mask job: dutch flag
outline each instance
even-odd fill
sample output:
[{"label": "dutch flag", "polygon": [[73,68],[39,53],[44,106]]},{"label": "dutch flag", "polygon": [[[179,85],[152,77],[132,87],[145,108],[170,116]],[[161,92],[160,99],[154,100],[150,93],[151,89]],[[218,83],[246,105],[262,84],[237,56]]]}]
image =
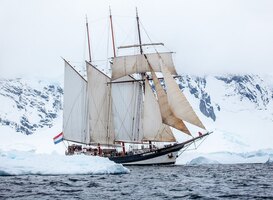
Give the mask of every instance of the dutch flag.
[{"label": "dutch flag", "polygon": [[58,144],[59,142],[63,141],[63,132],[62,132],[53,138],[54,144]]}]

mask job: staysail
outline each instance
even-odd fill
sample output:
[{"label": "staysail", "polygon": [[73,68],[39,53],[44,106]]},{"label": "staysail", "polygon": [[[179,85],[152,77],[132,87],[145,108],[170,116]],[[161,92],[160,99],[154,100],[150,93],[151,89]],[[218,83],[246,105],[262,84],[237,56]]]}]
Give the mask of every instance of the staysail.
[{"label": "staysail", "polygon": [[112,101],[112,105],[113,121],[115,129],[115,141],[141,141],[139,126],[140,122],[139,120],[140,116],[140,112],[142,100],[141,95],[142,97],[142,91],[140,83],[132,81],[134,79],[128,76],[116,80],[118,81],[122,81],[124,82],[116,83],[112,82],[111,87]]},{"label": "staysail", "polygon": [[[148,59],[151,66],[153,66],[153,70],[157,72],[161,71],[158,57],[158,53],[150,53],[152,54],[147,54],[143,55],[143,54],[124,56],[121,56],[113,58],[112,71],[112,80],[115,80],[121,77],[136,73],[140,73],[149,72],[150,70],[149,65],[146,58],[144,57],[146,56]],[[173,75],[177,74],[174,66],[172,58],[172,54],[169,52],[165,52],[167,53],[159,53],[162,59],[163,59],[166,66]]]},{"label": "staysail", "polygon": [[143,124],[143,131],[144,135],[143,136],[143,140],[150,141],[171,142],[175,142],[176,140],[170,128],[166,125],[162,123],[162,119],[158,103],[147,79],[145,79],[145,99],[144,103]]},{"label": "staysail", "polygon": [[166,93],[160,83],[155,73],[152,68],[151,68],[153,83],[154,81],[155,88],[157,95],[158,100],[161,114],[163,122],[164,123],[181,131],[187,134],[191,135],[190,131],[188,129],[185,125],[183,121],[175,116],[170,107],[168,103],[168,99]]},{"label": "staysail", "polygon": [[205,129],[204,125],[202,123],[192,108],[190,104],[183,93],[182,93],[177,84],[171,75],[170,71],[169,71],[165,65],[162,61],[161,65],[162,73],[163,74],[166,86],[168,101],[169,104],[171,109],[175,115],[179,118],[183,120],[199,127],[203,129]]},{"label": "staysail", "polygon": [[87,81],[65,60],[65,65],[64,88],[64,98],[63,121],[63,127],[64,139],[77,142],[84,143],[89,143],[90,139],[87,133],[88,131],[87,124]]},{"label": "staysail", "polygon": [[88,62],[86,62],[87,67],[88,85],[88,121],[89,129],[90,143],[109,144],[114,144],[114,133],[113,129],[110,109],[111,107],[111,93],[110,84],[106,84],[110,82],[110,78],[106,75],[93,66]]}]

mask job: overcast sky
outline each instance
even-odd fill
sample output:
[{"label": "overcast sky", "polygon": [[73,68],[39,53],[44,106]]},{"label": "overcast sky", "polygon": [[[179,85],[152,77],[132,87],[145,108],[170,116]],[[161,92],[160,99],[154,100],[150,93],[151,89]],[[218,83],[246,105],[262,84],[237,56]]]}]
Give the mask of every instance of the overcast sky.
[{"label": "overcast sky", "polygon": [[[179,73],[248,73],[273,74],[273,0],[267,0],[129,0],[4,0],[0,0],[0,77],[26,77],[59,78],[63,77],[63,63],[61,56],[71,61],[76,65],[82,65],[87,56],[85,25],[85,17],[87,13],[91,31],[93,60],[103,60],[112,56],[111,41],[108,40],[109,30],[108,10],[111,5],[117,46],[136,43],[135,9],[137,5],[141,22],[153,42],[163,42],[169,50],[175,52],[175,62]],[[144,43],[148,42],[143,28],[142,30]]]}]

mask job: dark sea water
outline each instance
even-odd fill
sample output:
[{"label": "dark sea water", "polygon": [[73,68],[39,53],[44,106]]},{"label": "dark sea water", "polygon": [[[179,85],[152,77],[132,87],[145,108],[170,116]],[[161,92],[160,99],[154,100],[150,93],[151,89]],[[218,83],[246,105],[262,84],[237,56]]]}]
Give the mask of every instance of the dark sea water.
[{"label": "dark sea water", "polygon": [[259,164],[241,164],[239,165],[214,165],[192,166],[162,166],[140,167],[127,167],[131,170],[131,174],[111,175],[68,175],[46,176],[33,175],[13,176],[0,176],[0,199],[60,199],[64,200],[69,199],[98,199],[102,200],[113,199],[200,199],[273,199],[273,165]]}]

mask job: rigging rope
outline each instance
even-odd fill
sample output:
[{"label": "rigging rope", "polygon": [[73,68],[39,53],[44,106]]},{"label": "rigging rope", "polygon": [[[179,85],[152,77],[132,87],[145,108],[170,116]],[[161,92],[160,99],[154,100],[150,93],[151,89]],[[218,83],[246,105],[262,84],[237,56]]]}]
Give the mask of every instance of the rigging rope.
[{"label": "rigging rope", "polygon": [[[150,42],[153,43],[153,42],[148,34],[148,33],[141,21],[140,20],[141,27],[144,31]],[[156,48],[155,45],[152,45],[152,46],[157,53],[158,53]],[[167,50],[171,52],[170,48],[169,50],[164,44],[164,46]]]},{"label": "rigging rope", "polygon": [[[191,144],[195,142],[195,141],[190,142],[192,143],[188,143],[186,148],[180,152],[181,153],[176,156],[178,157],[188,149],[191,145]],[[190,149],[187,151],[192,150],[196,150],[207,138],[207,136],[205,136],[198,146],[193,149]]]}]

